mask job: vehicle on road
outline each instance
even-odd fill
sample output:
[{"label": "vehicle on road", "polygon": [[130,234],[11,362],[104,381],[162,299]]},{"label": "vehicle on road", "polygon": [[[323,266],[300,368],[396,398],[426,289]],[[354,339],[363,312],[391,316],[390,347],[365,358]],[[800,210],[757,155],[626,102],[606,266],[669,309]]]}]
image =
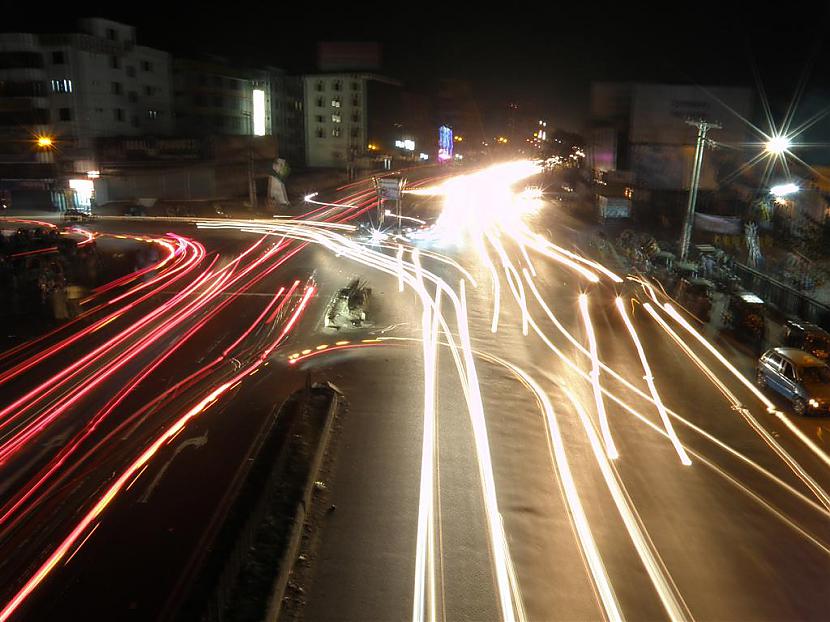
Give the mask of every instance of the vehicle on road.
[{"label": "vehicle on road", "polygon": [[754,347],[759,351],[763,346],[766,334],[765,309],[764,301],[754,293],[743,290],[739,290],[731,293],[723,313],[722,320],[724,328],[732,332],[735,338]]},{"label": "vehicle on road", "polygon": [[70,209],[63,212],[62,217],[63,222],[84,222],[90,219],[90,215],[83,211],[76,209]]},{"label": "vehicle on road", "polygon": [[785,346],[801,349],[826,362],[830,356],[830,333],[813,323],[800,320],[789,320],[785,323],[783,339]]},{"label": "vehicle on road", "polygon": [[762,389],[768,387],[781,394],[792,403],[793,409],[798,415],[813,414],[828,414],[830,410],[830,369],[825,362],[798,348],[777,347],[767,351],[759,359],[756,372],[756,384]]}]

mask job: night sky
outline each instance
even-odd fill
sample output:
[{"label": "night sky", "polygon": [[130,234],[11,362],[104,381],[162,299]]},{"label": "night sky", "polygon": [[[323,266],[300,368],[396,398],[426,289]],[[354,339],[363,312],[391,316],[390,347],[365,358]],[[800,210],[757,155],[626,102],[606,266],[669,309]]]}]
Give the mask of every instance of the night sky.
[{"label": "night sky", "polygon": [[274,64],[295,72],[314,70],[316,41],[374,40],[383,44],[384,71],[416,88],[429,89],[435,77],[453,77],[471,80],[485,116],[510,99],[546,111],[555,125],[578,130],[585,117],[589,84],[593,80],[635,80],[754,86],[753,67],[757,68],[775,110],[781,115],[806,69],[808,93],[830,87],[829,3],[780,3],[769,8],[763,3],[664,2],[647,9],[642,3],[548,2],[537,6],[500,2],[496,7],[443,5],[409,2],[225,2],[217,4],[137,2],[133,4],[91,1],[65,4],[58,12],[44,13],[44,6],[34,2],[3,2],[2,31],[73,31],[75,18],[97,15],[136,25],[139,42],[185,55],[209,52],[254,62]]}]

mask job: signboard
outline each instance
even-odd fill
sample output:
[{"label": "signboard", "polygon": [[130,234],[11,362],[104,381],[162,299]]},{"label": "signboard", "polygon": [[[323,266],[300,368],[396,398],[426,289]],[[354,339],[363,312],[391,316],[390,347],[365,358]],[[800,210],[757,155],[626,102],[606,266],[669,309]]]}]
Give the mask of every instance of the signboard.
[{"label": "signboard", "polygon": [[439,126],[439,144],[438,159],[442,161],[452,159],[453,155],[453,130],[447,126]]},{"label": "signboard", "polygon": [[391,177],[393,178],[381,178],[377,179],[378,197],[382,200],[399,200],[401,197],[401,180],[398,178]]}]

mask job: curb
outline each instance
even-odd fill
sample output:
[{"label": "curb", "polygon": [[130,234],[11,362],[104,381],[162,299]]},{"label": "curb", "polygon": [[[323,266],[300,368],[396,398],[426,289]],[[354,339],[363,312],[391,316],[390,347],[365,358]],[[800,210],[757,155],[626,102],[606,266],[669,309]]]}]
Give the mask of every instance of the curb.
[{"label": "curb", "polygon": [[280,570],[274,582],[268,601],[268,605],[264,618],[264,622],[278,622],[288,582],[299,554],[306,516],[314,490],[314,485],[317,480],[328,445],[332,426],[340,403],[341,395],[337,388],[332,387],[332,397],[326,417],[326,422],[320,437],[318,444],[308,475],[303,498],[298,502],[289,538],[288,545],[281,558],[278,566]]}]

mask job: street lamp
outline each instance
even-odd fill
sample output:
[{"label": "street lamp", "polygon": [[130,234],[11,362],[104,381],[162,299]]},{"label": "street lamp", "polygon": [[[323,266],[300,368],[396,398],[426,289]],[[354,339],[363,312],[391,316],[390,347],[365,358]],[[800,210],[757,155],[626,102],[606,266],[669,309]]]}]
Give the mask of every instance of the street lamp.
[{"label": "street lamp", "polygon": [[769,153],[775,155],[780,155],[789,150],[791,146],[791,141],[786,135],[775,135],[768,140],[765,144],[765,150]]},{"label": "street lamp", "polygon": [[44,149],[50,149],[53,145],[53,141],[52,137],[45,135],[39,135],[36,140],[37,146]]}]

